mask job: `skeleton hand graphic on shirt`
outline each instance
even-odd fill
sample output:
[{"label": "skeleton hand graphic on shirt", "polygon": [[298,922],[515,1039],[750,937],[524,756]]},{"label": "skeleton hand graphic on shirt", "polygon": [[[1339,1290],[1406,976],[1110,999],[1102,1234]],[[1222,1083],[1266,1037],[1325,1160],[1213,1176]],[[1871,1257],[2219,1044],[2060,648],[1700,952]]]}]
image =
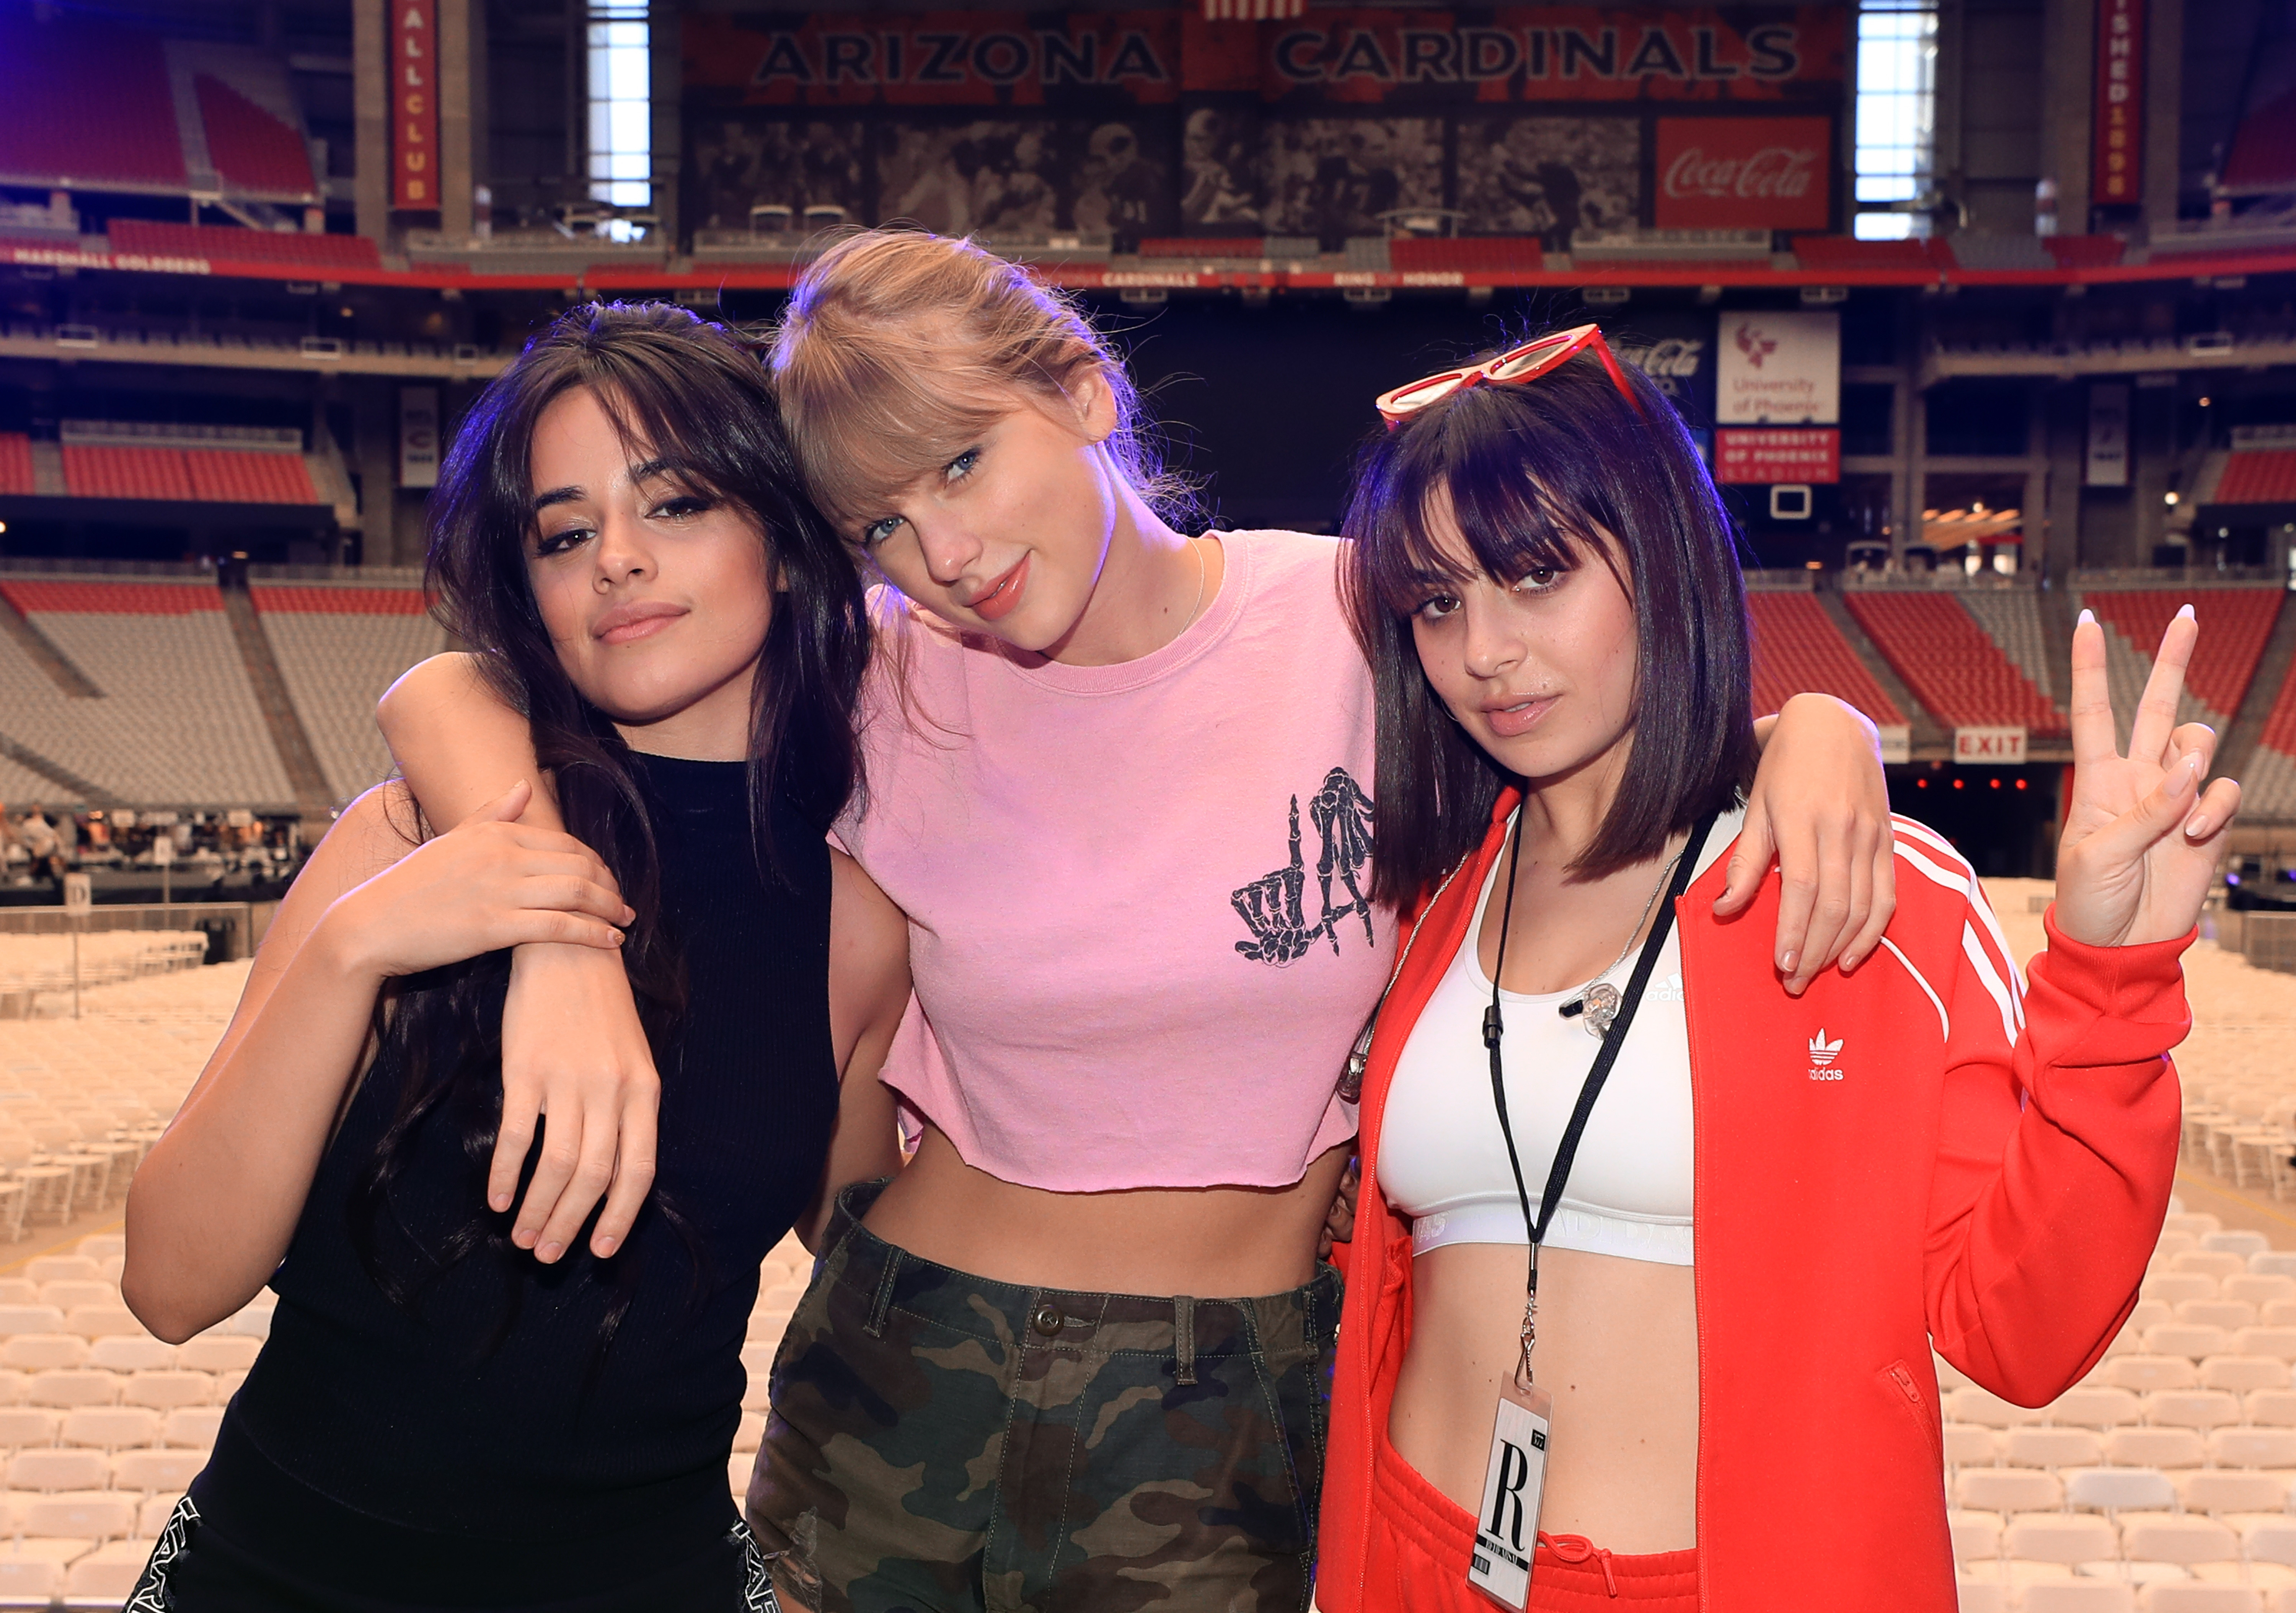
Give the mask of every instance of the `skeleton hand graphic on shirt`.
[{"label": "skeleton hand graphic on shirt", "polygon": [[1232,893],[1232,903],[1258,940],[1235,942],[1236,950],[1248,959],[1282,967],[1301,958],[1325,927],[1322,924],[1310,927],[1304,921],[1303,904],[1305,871],[1301,855],[1299,800],[1295,794],[1291,800],[1289,836],[1290,858],[1287,866],[1259,878]]},{"label": "skeleton hand graphic on shirt", "polygon": [[[1318,940],[1328,940],[1335,954],[1340,950],[1340,924],[1350,915],[1361,914],[1368,943],[1374,940],[1371,903],[1363,876],[1372,852],[1372,801],[1344,769],[1333,768],[1308,805],[1322,845],[1316,868],[1323,911],[1312,925],[1304,917],[1306,870],[1301,851],[1299,797],[1291,797],[1289,819],[1289,860],[1286,865],[1232,893],[1231,901],[1255,939],[1235,942],[1237,951],[1250,959],[1281,967],[1301,959]],[[1349,899],[1333,906],[1332,887],[1336,877]]]}]

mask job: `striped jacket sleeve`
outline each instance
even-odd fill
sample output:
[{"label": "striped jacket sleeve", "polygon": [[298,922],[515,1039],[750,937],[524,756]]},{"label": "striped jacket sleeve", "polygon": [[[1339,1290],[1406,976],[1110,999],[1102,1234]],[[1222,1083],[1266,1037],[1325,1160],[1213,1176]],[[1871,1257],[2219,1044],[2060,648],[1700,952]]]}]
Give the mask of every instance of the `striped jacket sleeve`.
[{"label": "striped jacket sleeve", "polygon": [[2129,1313],[2168,1205],[2181,1123],[2179,1089],[2168,1054],[2190,1028],[2179,959],[2192,939],[2128,947],[2092,947],[2066,939],[2047,916],[2048,949],[2032,960],[2030,983],[2021,981],[2004,935],[1969,865],[1934,831],[1898,819],[1898,879],[1919,917],[1890,947],[1923,986],[1939,1017],[1947,1055],[1923,1258],[1926,1318],[1937,1349],[1974,1380],[2016,1403],[2038,1406],[2053,1399],[2093,1366]]}]

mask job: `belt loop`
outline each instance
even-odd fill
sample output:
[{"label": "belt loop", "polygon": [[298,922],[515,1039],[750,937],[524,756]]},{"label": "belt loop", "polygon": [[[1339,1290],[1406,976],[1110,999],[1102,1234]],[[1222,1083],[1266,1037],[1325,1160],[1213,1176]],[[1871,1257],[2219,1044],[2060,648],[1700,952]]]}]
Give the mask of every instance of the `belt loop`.
[{"label": "belt loop", "polygon": [[1197,1383],[1193,1321],[1196,1300],[1193,1296],[1181,1296],[1174,1298],[1177,1370],[1177,1384],[1194,1387]]},{"label": "belt loop", "polygon": [[903,1252],[897,1247],[888,1246],[885,1263],[873,1298],[865,1330],[871,1338],[882,1338]]}]

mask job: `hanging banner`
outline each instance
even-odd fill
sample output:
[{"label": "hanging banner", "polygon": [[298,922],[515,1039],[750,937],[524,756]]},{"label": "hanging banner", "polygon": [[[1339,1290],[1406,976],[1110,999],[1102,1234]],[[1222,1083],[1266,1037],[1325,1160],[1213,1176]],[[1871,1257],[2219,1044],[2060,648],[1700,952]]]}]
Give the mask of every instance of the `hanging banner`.
[{"label": "hanging banner", "polygon": [[2092,201],[2097,204],[2133,204],[2142,202],[2144,94],[2144,0],[2097,0],[2097,53],[2095,90]]},{"label": "hanging banner", "polygon": [[390,65],[393,131],[393,208],[404,210],[436,210],[439,205],[437,170],[438,133],[436,0],[390,0]]},{"label": "hanging banner", "polygon": [[1714,480],[1722,484],[1835,483],[1841,480],[1839,429],[1770,429],[1767,430],[1722,430],[1715,434]]},{"label": "hanging banner", "polygon": [[680,30],[688,97],[704,103],[798,106],[952,106],[1070,108],[1084,113],[1125,105],[1174,102],[1182,81],[1181,22],[1177,12],[1031,12],[1014,11],[875,15],[848,13],[685,13]]},{"label": "hanging banner", "polygon": [[1293,22],[1210,22],[1191,11],[1185,25],[1185,86],[1191,91],[1250,91],[1270,102],[1376,103],[1396,101],[1768,101],[1838,93],[1845,76],[1845,12],[1838,6],[1803,5],[1749,13],[1709,7],[1508,6],[1463,12],[1396,9],[1317,10]]},{"label": "hanging banner", "polygon": [[1836,424],[1839,419],[1840,374],[1840,315],[1830,312],[1742,312],[1725,313],[1720,319],[1716,422],[1720,426],[1768,424]]},{"label": "hanging banner", "polygon": [[1829,225],[1833,121],[1826,118],[1665,118],[1658,119],[1654,224],[1660,228],[1747,227],[1823,230]]},{"label": "hanging banner", "polygon": [[2093,487],[2125,487],[2128,485],[2130,388],[2126,383],[2092,383],[2089,389],[2087,437],[2083,485]]},{"label": "hanging banner", "polygon": [[439,388],[409,386],[399,389],[399,487],[429,490],[438,484],[440,445]]}]

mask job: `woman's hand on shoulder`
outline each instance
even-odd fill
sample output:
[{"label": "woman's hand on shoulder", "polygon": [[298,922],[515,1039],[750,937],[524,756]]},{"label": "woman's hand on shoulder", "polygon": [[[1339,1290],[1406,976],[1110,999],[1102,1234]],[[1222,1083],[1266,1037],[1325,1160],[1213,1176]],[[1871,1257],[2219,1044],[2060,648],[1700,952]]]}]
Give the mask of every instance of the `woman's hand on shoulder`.
[{"label": "woman's hand on shoulder", "polygon": [[1786,702],[1767,735],[1758,774],[1749,793],[1745,827],[1731,859],[1724,893],[1714,906],[1716,916],[1727,918],[1749,907],[1775,860],[1783,885],[1773,958],[1788,992],[1798,996],[1836,959],[1848,974],[1874,951],[1894,911],[1894,842],[1877,729],[1862,713],[1833,696],[1803,693]]},{"label": "woman's hand on shoulder", "polygon": [[2189,605],[2169,623],[2135,715],[2127,756],[2119,748],[2108,680],[2103,632],[2085,610],[2073,637],[2070,719],[2075,761],[2072,797],[2059,844],[2054,923],[2063,936],[2092,945],[2142,944],[2181,938],[2194,926],[2215,874],[2225,834],[2239,807],[2240,785],[2222,777],[2202,787],[2218,740],[2203,723],[2176,724],[2176,715],[2199,630]]},{"label": "woman's hand on shoulder", "polygon": [[381,979],[415,973],[529,942],[557,942],[609,950],[619,947],[629,912],[607,870],[587,849],[566,835],[515,823],[531,793],[521,782],[448,832],[427,842],[334,899],[318,927],[345,967]]}]

